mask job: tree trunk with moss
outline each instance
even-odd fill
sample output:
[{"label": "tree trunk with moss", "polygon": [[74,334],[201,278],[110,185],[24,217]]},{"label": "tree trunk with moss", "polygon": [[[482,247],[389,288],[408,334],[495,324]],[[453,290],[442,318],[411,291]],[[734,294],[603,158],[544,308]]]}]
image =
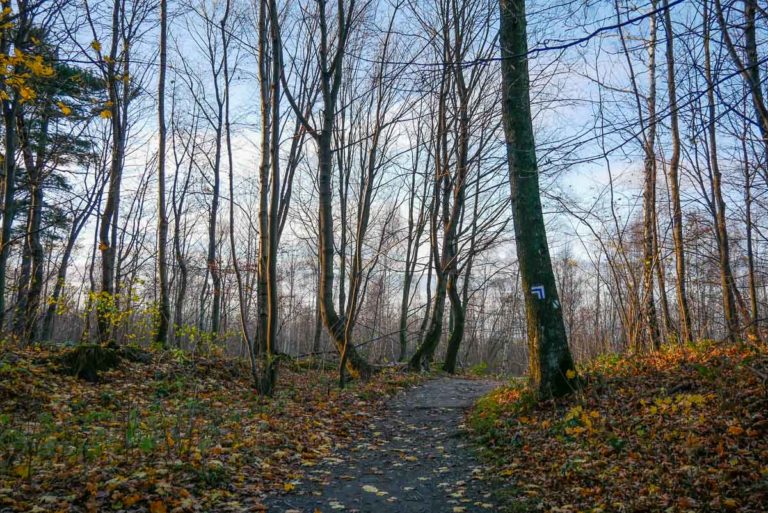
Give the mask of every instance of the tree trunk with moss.
[{"label": "tree trunk with moss", "polygon": [[502,61],[503,125],[505,129],[517,253],[525,299],[529,346],[529,370],[531,382],[541,397],[559,396],[569,393],[576,385],[573,362],[569,348],[548,247],[540,196],[530,105],[525,8],[525,0],[500,0],[500,41]]}]

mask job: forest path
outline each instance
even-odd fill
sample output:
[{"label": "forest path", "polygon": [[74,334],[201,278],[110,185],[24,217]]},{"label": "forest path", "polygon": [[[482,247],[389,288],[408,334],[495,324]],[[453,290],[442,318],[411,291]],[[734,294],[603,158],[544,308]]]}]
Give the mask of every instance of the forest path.
[{"label": "forest path", "polygon": [[307,473],[307,478],[291,492],[268,500],[269,511],[276,513],[326,513],[337,511],[356,513],[467,513],[497,511],[489,485],[482,478],[481,466],[464,434],[463,420],[467,409],[480,397],[501,384],[496,382],[443,377],[431,380],[392,399],[384,412],[374,418],[367,433],[347,450],[327,458]]}]

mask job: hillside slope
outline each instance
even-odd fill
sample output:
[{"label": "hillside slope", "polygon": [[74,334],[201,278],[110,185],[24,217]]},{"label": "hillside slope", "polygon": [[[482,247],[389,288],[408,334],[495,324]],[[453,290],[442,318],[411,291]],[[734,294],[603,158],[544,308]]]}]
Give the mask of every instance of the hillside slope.
[{"label": "hillside slope", "polygon": [[471,426],[494,464],[509,511],[545,511],[556,512],[725,511],[764,512],[768,503],[768,352],[764,345],[743,346],[704,344],[691,348],[671,347],[652,355],[637,357],[603,357],[581,370],[585,387],[567,399],[536,404],[522,386],[506,387],[482,399],[469,418]]}]

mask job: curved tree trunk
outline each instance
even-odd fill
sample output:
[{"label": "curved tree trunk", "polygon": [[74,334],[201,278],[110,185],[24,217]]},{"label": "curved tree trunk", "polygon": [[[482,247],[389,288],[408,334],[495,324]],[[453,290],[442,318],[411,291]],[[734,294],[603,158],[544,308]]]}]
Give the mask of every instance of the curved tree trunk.
[{"label": "curved tree trunk", "polygon": [[459,349],[464,337],[465,325],[465,312],[461,297],[458,292],[457,287],[457,277],[453,275],[449,278],[447,290],[448,297],[450,301],[453,323],[447,347],[445,360],[442,369],[447,372],[452,373],[456,372]]}]

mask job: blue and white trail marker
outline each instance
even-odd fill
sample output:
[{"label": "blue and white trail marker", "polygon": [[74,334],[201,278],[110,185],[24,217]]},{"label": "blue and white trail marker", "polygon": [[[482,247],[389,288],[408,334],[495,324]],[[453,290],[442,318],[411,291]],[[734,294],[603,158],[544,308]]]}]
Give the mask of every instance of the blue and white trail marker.
[{"label": "blue and white trail marker", "polygon": [[531,287],[531,293],[535,296],[540,300],[543,300],[545,297],[545,289],[543,285],[535,285]]}]

